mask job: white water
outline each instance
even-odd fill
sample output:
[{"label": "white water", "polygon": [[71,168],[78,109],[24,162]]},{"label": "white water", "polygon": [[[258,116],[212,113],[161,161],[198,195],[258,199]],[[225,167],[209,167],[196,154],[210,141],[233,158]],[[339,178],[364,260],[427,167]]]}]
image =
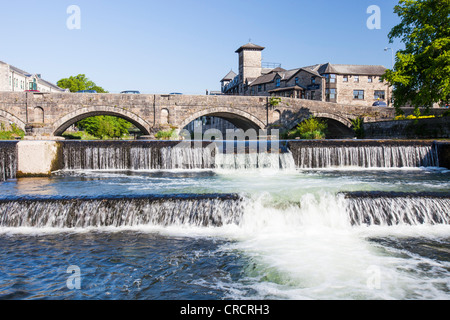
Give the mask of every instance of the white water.
[{"label": "white water", "polygon": [[[346,199],[339,191],[358,191],[362,190],[418,192],[434,188],[449,190],[449,182],[443,182],[441,187],[434,186],[435,181],[402,180],[409,175],[428,175],[427,171],[419,168],[424,162],[406,161],[403,152],[382,162],[387,173],[380,170],[380,162],[363,161],[363,166],[349,152],[338,167],[355,166],[361,169],[366,165],[377,167],[380,171],[364,178],[335,174],[330,177],[324,172],[308,175],[297,171],[291,154],[220,155],[213,160],[201,152],[175,154],[173,150],[165,149],[161,153],[168,165],[165,169],[205,168],[204,163],[213,164],[217,175],[210,179],[152,178],[151,183],[139,176],[126,181],[127,177],[109,173],[104,174],[112,179],[120,176],[119,187],[132,191],[179,190],[196,192],[207,189],[216,192],[241,192],[246,198],[243,204],[243,214],[238,223],[226,215],[229,206],[213,212],[224,215],[231,222],[219,226],[212,224],[203,227],[197,223],[186,223],[185,217],[192,212],[192,204],[164,203],[159,205],[172,213],[167,217],[178,217],[177,223],[167,223],[150,219],[141,223],[115,224],[108,226],[83,224],[81,228],[70,229],[59,226],[49,228],[46,222],[39,228],[31,228],[25,224],[15,228],[1,226],[0,233],[14,234],[18,233],[35,234],[62,232],[121,232],[125,230],[155,233],[176,237],[197,237],[230,240],[219,250],[230,252],[240,252],[252,261],[245,269],[244,278],[231,282],[207,283],[202,279],[196,280],[206,286],[226,289],[231,299],[248,298],[249,290],[253,299],[450,299],[450,255],[448,251],[450,239],[448,200],[418,199]],[[133,163],[139,168],[154,169],[150,158],[141,163],[146,150],[134,151]],[[417,221],[417,209],[425,218],[440,214],[443,223],[435,224],[433,219]],[[125,218],[120,221],[132,221],[136,216],[126,210],[133,206],[123,205],[121,209]],[[401,222],[408,218],[409,223],[397,223],[388,227],[387,213]],[[421,250],[428,250],[444,258],[434,258],[428,254],[421,254]],[[365,221],[376,218],[386,222],[376,225]],[[102,168],[121,168],[128,160],[121,161],[118,167],[107,165]],[[99,184],[106,189],[110,187],[107,180]],[[334,163],[326,163],[322,166],[334,166]],[[318,167],[312,164],[301,168]],[[106,160],[111,154],[100,157]],[[92,176],[100,174],[93,170]],[[392,159],[404,159],[397,162]],[[52,215],[53,209],[47,212]]]},{"label": "white water", "polygon": [[299,168],[318,168],[349,167],[376,168],[398,168],[433,167],[438,167],[439,163],[436,150],[431,146],[370,146],[348,147],[324,147],[316,146],[314,147],[302,147],[297,150],[297,162]]}]

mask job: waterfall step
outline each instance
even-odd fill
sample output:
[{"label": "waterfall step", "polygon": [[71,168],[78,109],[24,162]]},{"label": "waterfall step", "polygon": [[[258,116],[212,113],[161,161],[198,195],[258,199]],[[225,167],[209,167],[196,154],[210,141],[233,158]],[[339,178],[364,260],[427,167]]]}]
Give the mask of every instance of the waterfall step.
[{"label": "waterfall step", "polygon": [[384,226],[403,225],[416,225],[427,224],[434,225],[441,224],[450,225],[450,193],[428,193],[424,192],[420,193],[373,192],[348,192],[344,194],[347,201],[347,209],[352,225],[380,225]]}]

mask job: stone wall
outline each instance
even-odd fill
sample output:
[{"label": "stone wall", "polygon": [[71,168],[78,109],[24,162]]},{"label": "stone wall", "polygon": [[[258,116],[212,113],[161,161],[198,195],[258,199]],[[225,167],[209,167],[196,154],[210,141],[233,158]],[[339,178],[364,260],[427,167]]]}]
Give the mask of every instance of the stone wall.
[{"label": "stone wall", "polygon": [[446,142],[438,141],[440,142],[436,142],[437,151],[438,151],[439,162],[439,166],[441,167],[450,169],[450,142]]},{"label": "stone wall", "polygon": [[0,93],[0,117],[15,123],[21,128],[27,131],[28,135],[41,135],[47,138],[56,135],[60,135],[68,127],[74,123],[88,116],[103,115],[113,115],[122,117],[136,125],[146,134],[150,134],[164,127],[170,126],[181,129],[190,122],[202,116],[214,116],[221,117],[244,129],[249,128],[267,129],[274,123],[289,130],[307,117],[314,116],[333,119],[350,128],[352,119],[363,116],[367,122],[388,120],[393,119],[396,111],[392,108],[366,107],[355,105],[347,105],[299,99],[282,98],[280,104],[275,107],[269,105],[269,97],[185,95],[140,95],[106,94],[56,93],[43,94],[23,93]]},{"label": "stone wall", "polygon": [[436,118],[416,120],[385,121],[364,124],[365,138],[368,139],[445,139],[450,138],[450,117],[444,117],[440,118]]}]

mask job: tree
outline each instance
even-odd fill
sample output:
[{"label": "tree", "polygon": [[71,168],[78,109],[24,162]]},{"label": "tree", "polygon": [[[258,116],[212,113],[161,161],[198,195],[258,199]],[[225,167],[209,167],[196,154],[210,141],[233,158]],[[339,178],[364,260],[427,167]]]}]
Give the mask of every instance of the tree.
[{"label": "tree", "polygon": [[428,108],[435,103],[443,105],[448,104],[450,96],[450,0],[400,0],[398,5],[394,7],[394,12],[401,18],[401,22],[391,30],[388,36],[391,44],[398,37],[405,45],[405,49],[397,52],[395,64],[393,70],[387,70],[384,77],[393,87],[393,94],[398,115],[402,113],[400,107],[409,104],[415,107],[417,113],[419,108],[424,107]]},{"label": "tree", "polygon": [[92,81],[87,78],[85,74],[80,74],[76,76],[71,76],[68,78],[64,78],[58,81],[57,83],[58,87],[65,89],[69,89],[71,93],[72,92],[77,92],[83,90],[94,90],[98,92],[99,93],[108,93],[108,91],[104,90],[102,87],[98,86]]},{"label": "tree", "polygon": [[128,133],[128,129],[133,125],[124,119],[112,116],[96,116],[94,117],[90,117],[77,122],[76,126],[99,139],[112,138],[121,138]]}]

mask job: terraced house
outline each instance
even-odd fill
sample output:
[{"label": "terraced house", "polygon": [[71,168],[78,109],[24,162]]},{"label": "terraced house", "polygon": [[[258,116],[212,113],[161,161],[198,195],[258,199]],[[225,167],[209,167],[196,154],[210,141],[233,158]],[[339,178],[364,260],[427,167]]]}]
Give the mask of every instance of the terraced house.
[{"label": "terraced house", "polygon": [[231,95],[273,96],[312,100],[369,106],[383,102],[387,105],[391,105],[392,90],[382,77],[386,70],[384,66],[362,65],[344,65],[327,63],[287,70],[278,65],[272,68],[262,63],[262,51],[266,48],[249,43],[236,50],[239,56],[239,75],[231,71],[221,80],[222,94]]}]

